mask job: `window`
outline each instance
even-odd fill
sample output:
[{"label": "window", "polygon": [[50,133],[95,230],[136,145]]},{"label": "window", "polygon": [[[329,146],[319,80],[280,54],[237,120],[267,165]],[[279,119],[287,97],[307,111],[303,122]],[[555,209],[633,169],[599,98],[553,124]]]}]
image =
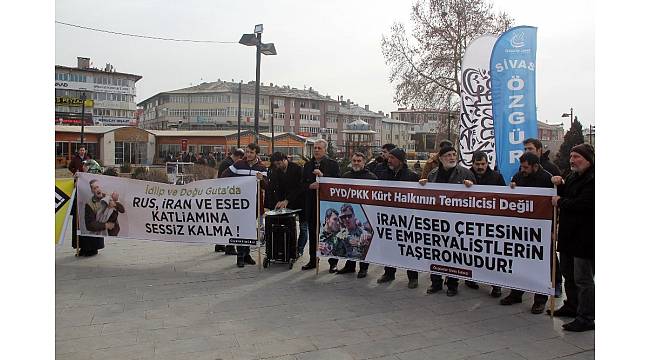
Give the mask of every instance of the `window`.
[{"label": "window", "polygon": [[68,150],[68,142],[55,142],[55,156],[58,157],[67,157],[69,153]]}]

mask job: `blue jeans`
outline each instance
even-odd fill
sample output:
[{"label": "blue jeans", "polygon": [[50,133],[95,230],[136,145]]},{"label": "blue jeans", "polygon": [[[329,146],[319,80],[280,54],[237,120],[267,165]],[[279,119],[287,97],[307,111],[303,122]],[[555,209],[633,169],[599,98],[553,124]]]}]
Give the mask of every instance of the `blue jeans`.
[{"label": "blue jeans", "polygon": [[298,239],[297,250],[298,254],[303,254],[304,248],[306,246],[308,239],[308,231],[309,233],[308,225],[306,221],[300,221],[299,224],[299,234]]}]

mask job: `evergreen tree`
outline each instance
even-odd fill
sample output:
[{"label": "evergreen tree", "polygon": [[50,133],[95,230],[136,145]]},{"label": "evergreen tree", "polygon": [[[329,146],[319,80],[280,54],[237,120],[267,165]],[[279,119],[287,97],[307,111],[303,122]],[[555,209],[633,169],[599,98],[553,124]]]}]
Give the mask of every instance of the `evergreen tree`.
[{"label": "evergreen tree", "polygon": [[584,136],[582,130],[582,126],[578,120],[576,115],[572,122],[569,130],[564,137],[564,141],[561,146],[556,156],[555,164],[558,166],[563,173],[567,173],[569,171],[570,167],[569,163],[570,151],[576,145],[584,143]]}]

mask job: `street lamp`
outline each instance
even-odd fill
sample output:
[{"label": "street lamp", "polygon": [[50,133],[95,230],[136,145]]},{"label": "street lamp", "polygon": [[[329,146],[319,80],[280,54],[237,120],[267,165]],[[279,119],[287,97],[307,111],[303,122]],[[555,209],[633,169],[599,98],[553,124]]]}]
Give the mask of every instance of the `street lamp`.
[{"label": "street lamp", "polygon": [[273,154],[274,150],[274,109],[278,109],[279,108],[278,104],[277,104],[272,101],[270,101],[271,107],[271,123],[270,121],[271,128],[271,149],[270,153]]},{"label": "street lamp", "polygon": [[239,42],[241,44],[247,46],[256,46],[256,77],[255,98],[254,127],[256,143],[259,143],[259,104],[260,82],[260,70],[261,54],[268,55],[277,55],[277,52],[273,43],[264,44],[262,41],[263,24],[257,24],[254,29],[254,34],[243,34]]},{"label": "street lamp", "polygon": [[82,102],[81,117],[81,130],[80,137],[81,147],[84,147],[84,127],[85,119],[84,121],[85,113],[85,107],[86,95],[85,91],[83,91],[81,97]]},{"label": "street lamp", "polygon": [[564,113],[560,116],[564,118],[565,117],[570,117],[570,126],[571,124],[572,123],[574,118],[573,114],[573,110],[575,109],[571,108],[570,109],[570,114],[568,113]]}]

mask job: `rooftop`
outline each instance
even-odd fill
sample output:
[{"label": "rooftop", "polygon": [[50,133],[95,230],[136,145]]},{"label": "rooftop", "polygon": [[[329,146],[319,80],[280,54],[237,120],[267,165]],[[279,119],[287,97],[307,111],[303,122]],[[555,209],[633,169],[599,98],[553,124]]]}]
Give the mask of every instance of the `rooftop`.
[{"label": "rooftop", "polygon": [[[239,90],[239,83],[223,81],[219,81],[207,83],[207,82],[194,86],[165,92],[161,92],[142,101],[137,105],[141,106],[157,96],[165,94],[196,94],[219,93],[237,93]],[[269,86],[264,86],[260,85],[260,94],[268,96],[295,98],[312,100],[329,101],[334,102],[336,101],[327,96],[320,95],[316,90],[301,90],[287,86],[281,86],[277,85]],[[247,83],[242,83],[242,93],[251,95],[255,93],[255,81]]]},{"label": "rooftop", "polygon": [[143,78],[142,76],[133,74],[113,71],[107,71],[96,68],[85,68],[71,67],[59,65],[55,65],[55,69],[83,72],[88,72],[105,75],[120,75],[130,77],[137,81]]}]

